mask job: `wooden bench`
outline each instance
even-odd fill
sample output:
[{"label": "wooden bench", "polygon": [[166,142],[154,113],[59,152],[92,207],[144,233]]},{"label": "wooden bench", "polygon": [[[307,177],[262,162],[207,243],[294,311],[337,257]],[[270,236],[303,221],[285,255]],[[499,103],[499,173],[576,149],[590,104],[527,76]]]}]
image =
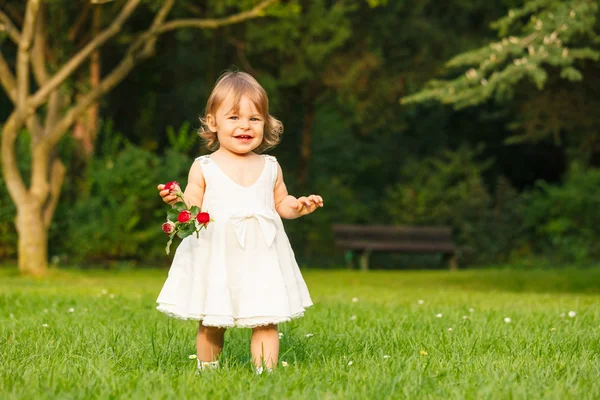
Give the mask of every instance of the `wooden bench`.
[{"label": "wooden bench", "polygon": [[444,259],[448,261],[449,270],[457,270],[456,247],[452,239],[452,230],[447,227],[384,226],[349,225],[341,224],[335,224],[332,228],[334,233],[336,246],[346,250],[346,258],[349,268],[352,268],[353,252],[360,252],[359,263],[361,270],[369,270],[369,255],[375,251],[421,254],[426,253],[432,253],[443,254]]}]

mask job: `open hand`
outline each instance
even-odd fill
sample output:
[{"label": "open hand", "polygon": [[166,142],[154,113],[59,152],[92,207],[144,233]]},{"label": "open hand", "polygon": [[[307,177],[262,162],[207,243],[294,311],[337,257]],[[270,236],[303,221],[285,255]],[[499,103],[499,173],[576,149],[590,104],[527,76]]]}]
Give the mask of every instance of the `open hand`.
[{"label": "open hand", "polygon": [[178,200],[178,198],[175,194],[175,193],[168,190],[165,190],[165,185],[160,183],[157,187],[158,191],[159,189],[159,194],[162,198],[163,201],[168,204],[171,205],[175,204]]},{"label": "open hand", "polygon": [[300,214],[303,215],[307,215],[313,212],[318,208],[323,207],[323,200],[321,196],[315,195],[310,195],[309,197],[303,196],[297,199],[290,199],[290,207]]}]

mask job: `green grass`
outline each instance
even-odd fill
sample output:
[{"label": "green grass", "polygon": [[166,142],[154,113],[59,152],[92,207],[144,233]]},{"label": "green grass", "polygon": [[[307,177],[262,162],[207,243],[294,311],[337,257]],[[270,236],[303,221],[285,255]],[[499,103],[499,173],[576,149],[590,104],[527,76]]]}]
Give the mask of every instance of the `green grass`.
[{"label": "green grass", "polygon": [[[256,376],[252,373],[249,350],[249,330],[229,330],[220,371],[196,376],[194,361],[187,358],[194,353],[196,322],[173,320],[156,311],[154,303],[167,271],[82,272],[56,271],[46,280],[18,277],[13,270],[0,270],[0,398],[97,399],[271,398],[278,399],[375,399],[430,398],[453,399],[600,399],[600,269],[545,271],[462,271],[453,274],[445,271],[393,272],[304,271],[315,305],[303,319],[282,325],[281,360],[290,363],[271,375]],[[575,317],[560,314],[576,311]]]}]

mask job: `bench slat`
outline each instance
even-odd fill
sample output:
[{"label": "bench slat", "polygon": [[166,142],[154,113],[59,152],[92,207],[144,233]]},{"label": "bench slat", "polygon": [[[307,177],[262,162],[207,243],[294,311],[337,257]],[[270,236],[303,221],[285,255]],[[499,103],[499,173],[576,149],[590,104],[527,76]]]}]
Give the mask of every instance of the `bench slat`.
[{"label": "bench slat", "polygon": [[452,232],[450,228],[444,227],[425,227],[403,226],[372,226],[350,225],[343,225],[333,225],[332,229],[336,237],[343,240],[363,240],[367,239],[372,240],[397,241],[410,240],[417,240],[430,241],[439,240],[452,241]]},{"label": "bench slat", "polygon": [[428,242],[411,241],[395,242],[377,242],[365,240],[340,240],[335,242],[337,247],[348,249],[380,251],[395,251],[417,253],[435,253],[454,254],[456,250],[452,242],[440,242],[436,243]]}]

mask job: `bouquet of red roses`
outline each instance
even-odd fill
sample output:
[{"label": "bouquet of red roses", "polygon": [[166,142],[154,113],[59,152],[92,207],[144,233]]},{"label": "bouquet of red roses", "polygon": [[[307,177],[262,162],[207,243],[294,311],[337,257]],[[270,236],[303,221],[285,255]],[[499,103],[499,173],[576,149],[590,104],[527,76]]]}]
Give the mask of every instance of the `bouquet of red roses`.
[{"label": "bouquet of red roses", "polygon": [[208,226],[208,223],[213,221],[207,212],[202,212],[198,206],[188,207],[184,199],[180,186],[177,182],[173,181],[165,184],[165,189],[175,194],[181,200],[174,204],[172,209],[167,212],[167,221],[162,226],[162,230],[169,236],[169,240],[165,249],[167,255],[170,253],[170,247],[175,235],[182,239],[189,236],[194,233],[198,236],[200,231]]}]

